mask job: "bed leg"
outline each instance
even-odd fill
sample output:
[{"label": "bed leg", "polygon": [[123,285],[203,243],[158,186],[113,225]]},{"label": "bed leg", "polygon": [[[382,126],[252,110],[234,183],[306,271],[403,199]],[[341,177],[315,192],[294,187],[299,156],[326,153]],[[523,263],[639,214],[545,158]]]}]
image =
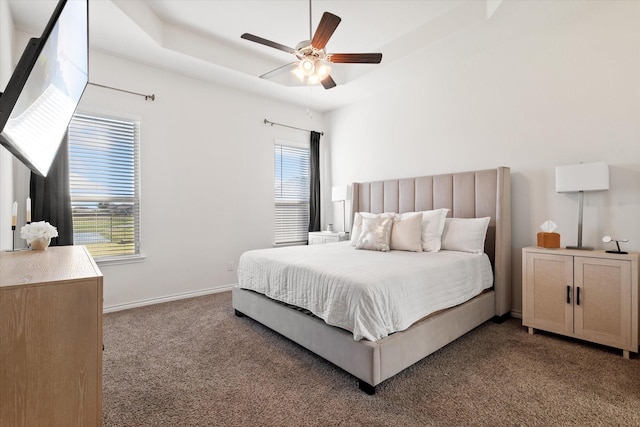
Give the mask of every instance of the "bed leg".
[{"label": "bed leg", "polygon": [[241,312],[236,309],[234,309],[235,313],[236,316],[239,317],[245,317],[245,315]]},{"label": "bed leg", "polygon": [[510,313],[506,313],[505,315],[499,316],[497,315],[492,318],[492,321],[495,323],[500,324],[511,318]]},{"label": "bed leg", "polygon": [[357,380],[359,381],[359,389],[363,391],[369,395],[375,395],[376,390],[375,386],[373,386],[361,380]]}]

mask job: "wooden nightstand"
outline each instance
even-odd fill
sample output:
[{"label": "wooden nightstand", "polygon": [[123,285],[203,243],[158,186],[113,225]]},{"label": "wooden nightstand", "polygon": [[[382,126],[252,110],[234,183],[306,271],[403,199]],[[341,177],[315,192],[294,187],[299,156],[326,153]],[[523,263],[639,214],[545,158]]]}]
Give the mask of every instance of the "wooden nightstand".
[{"label": "wooden nightstand", "polygon": [[640,254],[636,253],[624,254],[613,254],[602,251],[592,251],[561,249],[546,249],[538,247],[528,247],[523,249],[523,325],[529,327],[529,333],[533,334],[535,328],[622,349],[624,358],[629,358],[629,352],[638,352],[638,336],[639,326],[638,309],[639,305],[638,282],[639,277],[638,266]]},{"label": "wooden nightstand", "polygon": [[330,232],[322,231],[320,232],[310,232],[308,237],[309,241],[309,245],[317,244],[334,243],[349,240],[349,234],[342,232]]}]

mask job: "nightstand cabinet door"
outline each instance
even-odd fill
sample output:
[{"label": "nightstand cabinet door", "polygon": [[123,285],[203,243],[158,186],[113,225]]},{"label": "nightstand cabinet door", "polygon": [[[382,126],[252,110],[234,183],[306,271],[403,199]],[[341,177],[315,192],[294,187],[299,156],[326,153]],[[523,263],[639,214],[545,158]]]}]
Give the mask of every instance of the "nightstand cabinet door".
[{"label": "nightstand cabinet door", "polygon": [[574,283],[580,298],[575,300],[575,334],[587,340],[614,347],[627,348],[631,345],[631,320],[632,302],[630,262],[622,260],[575,257]]},{"label": "nightstand cabinet door", "polygon": [[528,326],[562,334],[573,333],[573,257],[569,256],[540,254],[536,253],[525,253],[526,270],[525,287],[523,294],[523,323]]}]

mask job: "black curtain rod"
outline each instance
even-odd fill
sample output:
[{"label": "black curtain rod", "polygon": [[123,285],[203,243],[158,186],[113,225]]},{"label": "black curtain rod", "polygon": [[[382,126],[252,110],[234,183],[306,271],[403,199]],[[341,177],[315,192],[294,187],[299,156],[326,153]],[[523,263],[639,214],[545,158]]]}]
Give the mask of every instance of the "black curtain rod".
[{"label": "black curtain rod", "polygon": [[[307,132],[311,132],[311,130],[300,128],[283,124],[272,122],[268,120],[265,117],[264,122],[264,124],[270,124],[271,126],[275,125],[289,128],[293,129]],[[323,137],[324,133],[325,132],[319,132]]]},{"label": "black curtain rod", "polygon": [[114,90],[131,94],[141,96],[145,98],[145,100],[155,101],[155,94],[152,94],[148,95],[130,91],[122,89],[112,87],[91,82],[87,84],[91,85],[108,89]]}]

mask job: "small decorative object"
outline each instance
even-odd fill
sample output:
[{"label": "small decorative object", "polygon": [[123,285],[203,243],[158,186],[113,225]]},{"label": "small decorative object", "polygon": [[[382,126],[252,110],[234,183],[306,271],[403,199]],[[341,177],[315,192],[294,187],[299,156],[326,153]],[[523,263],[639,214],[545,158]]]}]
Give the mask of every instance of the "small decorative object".
[{"label": "small decorative object", "polygon": [[327,227],[326,231],[329,232],[333,232],[334,228],[333,229],[333,224],[328,224]]},{"label": "small decorative object", "polygon": [[17,203],[18,202],[14,201],[12,207],[12,223],[11,227],[12,231],[12,250],[10,251],[15,251],[15,233],[17,222]]},{"label": "small decorative object", "polygon": [[35,250],[43,250],[48,247],[52,238],[58,236],[57,228],[44,221],[39,222],[33,222],[22,227],[20,233],[21,238],[25,239],[30,249]]},{"label": "small decorative object", "polygon": [[612,239],[611,236],[604,236],[602,240],[603,242],[608,243],[612,241],[616,243],[617,250],[608,250],[605,252],[609,253],[622,254],[627,254],[628,252],[621,251],[620,247],[619,242],[629,242],[629,239]]},{"label": "small decorative object", "polygon": [[548,220],[539,226],[542,231],[537,234],[537,246],[547,248],[560,248],[560,235],[554,232],[557,228],[557,224],[550,220]]}]

